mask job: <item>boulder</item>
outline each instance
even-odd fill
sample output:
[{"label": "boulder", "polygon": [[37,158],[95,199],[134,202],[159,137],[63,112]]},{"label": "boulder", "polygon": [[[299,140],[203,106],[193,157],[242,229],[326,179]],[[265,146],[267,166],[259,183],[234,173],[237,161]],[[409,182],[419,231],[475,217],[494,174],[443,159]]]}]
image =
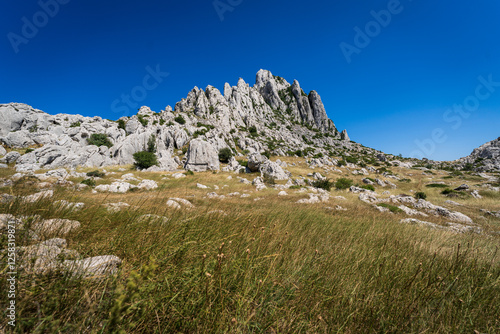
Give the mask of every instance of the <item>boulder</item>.
[{"label": "boulder", "polygon": [[253,153],[248,156],[248,163],[247,168],[252,172],[256,172],[260,170],[261,164],[269,160],[264,156],[259,153]]},{"label": "boulder", "polygon": [[261,176],[271,178],[275,180],[285,180],[289,179],[291,173],[284,171],[282,167],[276,163],[268,160],[263,163],[262,162],[260,166]]},{"label": "boulder", "polygon": [[219,162],[218,153],[211,144],[203,140],[199,139],[195,139],[190,142],[190,145],[187,154],[187,160],[185,165],[185,169],[195,171],[218,170],[220,165]]},{"label": "boulder", "polygon": [[0,160],[1,163],[5,163],[7,164],[15,162],[21,157],[21,154],[19,152],[15,151],[12,151],[8,153],[2,158]]}]

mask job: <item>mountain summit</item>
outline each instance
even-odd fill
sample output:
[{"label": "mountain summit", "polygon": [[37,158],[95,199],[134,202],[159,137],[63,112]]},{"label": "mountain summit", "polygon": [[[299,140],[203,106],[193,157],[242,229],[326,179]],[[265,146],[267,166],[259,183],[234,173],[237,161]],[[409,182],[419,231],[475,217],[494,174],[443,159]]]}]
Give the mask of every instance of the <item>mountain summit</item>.
[{"label": "mountain summit", "polygon": [[217,88],[208,85],[204,90],[196,87],[188,93],[187,97],[178,102],[173,110],[169,105],[158,114],[145,106],[141,107],[136,115],[114,121],[103,119],[99,116],[89,117],[67,114],[50,115],[25,104],[13,103],[0,105],[0,142],[10,148],[29,148],[28,152],[22,156],[13,151],[4,162],[16,162],[16,170],[25,172],[45,168],[88,166],[93,167],[130,164],[134,163],[134,154],[153,147],[159,163],[152,169],[168,171],[181,167],[195,170],[218,169],[218,152],[227,147],[236,155],[245,155],[251,153],[267,153],[277,155],[293,155],[314,157],[331,156],[354,151],[377,152],[350,141],[346,131],[339,132],[327,115],[319,94],[315,90],[306,95],[296,79],[292,84],[266,70],[257,72],[255,85],[251,87],[242,79],[233,87],[226,83],[223,96]]}]

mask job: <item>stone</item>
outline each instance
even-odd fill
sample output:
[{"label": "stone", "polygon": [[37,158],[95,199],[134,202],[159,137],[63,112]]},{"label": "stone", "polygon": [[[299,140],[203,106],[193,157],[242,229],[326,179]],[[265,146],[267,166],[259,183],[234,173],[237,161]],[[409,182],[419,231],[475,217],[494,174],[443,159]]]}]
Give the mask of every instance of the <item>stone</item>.
[{"label": "stone", "polygon": [[7,153],[4,157],[0,159],[0,163],[4,163],[9,164],[15,162],[21,157],[21,154],[19,152],[15,151],[10,151],[12,152]]},{"label": "stone", "polygon": [[24,201],[27,202],[32,203],[36,202],[40,200],[49,198],[53,196],[53,190],[43,190],[45,191],[41,191],[32,195],[26,196],[24,197]]},{"label": "stone", "polygon": [[2,157],[6,155],[7,153],[7,152],[3,146],[1,144],[0,146],[0,157]]},{"label": "stone", "polygon": [[167,200],[166,205],[169,207],[176,209],[181,209],[181,205],[177,202],[173,200]]},{"label": "stone", "polygon": [[203,140],[199,139],[193,139],[190,143],[188,151],[186,155],[187,159],[185,166],[185,170],[199,171],[214,170],[218,170],[220,166],[218,155],[218,153],[211,144]]},{"label": "stone", "polygon": [[31,229],[38,235],[48,235],[57,234],[63,236],[80,228],[81,224],[78,221],[66,219],[62,219],[56,218],[58,219],[49,219],[45,220],[37,221],[32,225]]},{"label": "stone", "polygon": [[463,184],[458,187],[453,190],[460,191],[465,191],[469,190],[470,187],[466,184]]},{"label": "stone", "polygon": [[269,160],[264,156],[259,153],[253,153],[248,156],[248,163],[247,167],[251,172],[255,172],[260,171],[261,164]]},{"label": "stone", "polygon": [[116,274],[120,265],[122,261],[119,257],[111,255],[106,255],[102,256],[97,256],[83,259],[83,260],[70,261],[68,260],[64,261],[63,265],[67,271],[71,272],[73,277],[92,278],[102,278]]},{"label": "stone", "polygon": [[128,208],[131,206],[127,203],[121,202],[117,202],[115,203],[110,203],[104,204],[108,211],[115,213],[120,211],[123,209]]},{"label": "stone", "polygon": [[152,180],[142,180],[137,186],[137,188],[145,190],[152,190],[158,188],[158,185],[156,181]]},{"label": "stone", "polygon": [[205,185],[198,183],[196,184],[197,188],[202,189],[208,189],[209,187]]},{"label": "stone", "polygon": [[287,196],[288,194],[284,191],[280,191],[278,194],[278,196]]},{"label": "stone", "polygon": [[289,173],[285,172],[281,166],[274,162],[268,160],[263,163],[260,164],[260,170],[261,174],[263,177],[267,177],[276,180],[285,180],[289,179],[290,175]]},{"label": "stone", "polygon": [[477,199],[482,199],[482,197],[477,190],[473,190],[471,193],[472,196]]},{"label": "stone", "polygon": [[137,187],[130,184],[130,183],[117,181],[109,185],[99,185],[94,188],[97,191],[105,192],[120,193],[125,193],[132,188],[133,188]]}]

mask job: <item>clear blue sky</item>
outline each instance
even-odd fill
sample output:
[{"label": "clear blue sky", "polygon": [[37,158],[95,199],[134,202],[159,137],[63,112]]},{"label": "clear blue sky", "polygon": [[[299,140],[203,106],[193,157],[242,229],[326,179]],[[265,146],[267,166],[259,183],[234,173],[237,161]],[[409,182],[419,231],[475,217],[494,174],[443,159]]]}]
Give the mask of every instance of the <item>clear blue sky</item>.
[{"label": "clear blue sky", "polygon": [[[219,0],[216,9],[212,0],[170,1],[60,0],[57,13],[43,14],[41,4],[35,0],[2,1],[0,27],[0,103],[23,102],[50,113],[76,113],[113,119],[136,113],[136,109],[126,107],[119,99],[134,89],[140,105],[147,105],[157,112],[179,101],[195,86],[203,88],[210,84],[222,90],[225,82],[235,85],[239,77],[253,85],[257,71],[263,67],[291,82],[297,78],[305,91],[316,90],[321,95],[328,114],[340,130],[346,128],[353,140],[388,153],[410,155],[420,153],[436,160],[449,160],[468,155],[473,148],[500,136],[500,84],[491,84],[476,91],[480,75],[487,81],[500,82],[500,1],[490,0],[477,2],[459,1],[401,0],[398,6],[395,1],[303,1]],[[151,78],[144,84],[148,66],[163,73],[157,83]],[[379,12],[390,8],[390,21],[381,13],[381,24],[375,24],[371,11]],[[470,113],[446,111],[465,101],[470,104]],[[357,47],[348,64],[340,44]],[[359,38],[355,45],[356,27],[372,36],[369,43]],[[53,1],[41,1],[53,4],[46,10],[55,12]],[[38,31],[30,32],[31,23]]]}]

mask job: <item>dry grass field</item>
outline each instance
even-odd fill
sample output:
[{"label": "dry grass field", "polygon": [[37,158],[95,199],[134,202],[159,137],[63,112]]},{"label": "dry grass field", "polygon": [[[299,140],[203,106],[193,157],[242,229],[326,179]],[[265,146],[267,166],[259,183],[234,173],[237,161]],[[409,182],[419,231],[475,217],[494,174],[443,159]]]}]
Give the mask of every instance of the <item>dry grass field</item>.
[{"label": "dry grass field", "polygon": [[[95,192],[89,187],[78,191],[72,186],[49,184],[54,196],[29,203],[19,198],[0,205],[0,212],[16,216],[72,219],[82,223],[79,229],[65,236],[69,248],[77,251],[83,256],[116,255],[123,261],[116,275],[91,279],[75,278],[57,271],[42,275],[20,274],[18,285],[16,333],[388,333],[500,333],[500,219],[481,211],[500,211],[500,193],[479,186],[487,181],[469,174],[450,177],[448,172],[433,170],[431,175],[424,175],[422,170],[392,167],[391,171],[406,181],[402,182],[391,179],[398,189],[375,187],[381,197],[426,192],[428,202],[450,208],[441,188],[425,187],[429,183],[443,182],[452,189],[465,183],[483,195],[482,200],[468,196],[450,199],[462,205],[452,209],[467,215],[482,229],[481,233],[454,233],[448,230],[399,223],[408,215],[401,212],[380,212],[348,190],[330,190],[328,201],[311,204],[296,203],[316,190],[297,186],[285,190],[288,196],[277,196],[281,190],[270,186],[258,192],[253,184],[243,184],[237,177],[252,180],[260,174],[236,174],[232,172],[205,172],[174,179],[171,173],[144,173],[116,167],[106,168],[106,177],[96,180],[97,184],[108,184],[127,173],[133,173],[138,178],[157,181],[159,188],[152,190],[129,191],[123,194]],[[353,175],[343,167],[342,174],[317,168],[312,171],[302,158],[280,158],[288,163],[293,179],[316,171],[334,181],[344,176],[361,185],[364,175]],[[39,181],[22,179],[0,192],[21,196],[36,193]],[[60,199],[85,203],[82,210],[61,209],[53,203]],[[170,198],[183,198],[193,204],[192,209],[182,204],[180,210],[165,205]],[[109,211],[103,204],[123,202],[131,206],[115,212]],[[37,243],[18,231],[18,247]],[[431,215],[420,219],[440,225],[448,221],[443,217]],[[1,171],[3,178],[15,174],[11,168]],[[208,198],[212,191],[225,198]],[[84,178],[68,178],[77,185]],[[6,296],[2,295],[0,300],[4,311]],[[370,173],[370,178],[383,178],[378,174]],[[197,183],[205,185],[211,189],[199,189]],[[1,248],[5,248],[6,239],[2,235]],[[347,210],[336,210],[337,204]],[[80,169],[85,173],[94,169]]]}]

